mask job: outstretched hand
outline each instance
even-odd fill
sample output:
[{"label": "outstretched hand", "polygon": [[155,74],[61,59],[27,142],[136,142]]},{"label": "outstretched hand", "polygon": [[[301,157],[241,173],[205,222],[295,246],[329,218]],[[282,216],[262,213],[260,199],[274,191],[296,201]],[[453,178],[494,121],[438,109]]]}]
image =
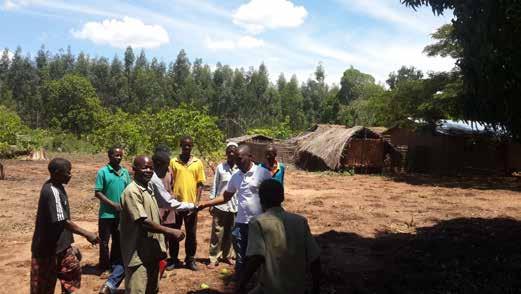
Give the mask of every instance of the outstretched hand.
[{"label": "outstretched hand", "polygon": [[84,237],[93,245],[98,244],[100,241],[99,236],[97,234],[93,233],[89,233]]},{"label": "outstretched hand", "polygon": [[175,238],[178,242],[183,240],[185,237],[185,233],[183,231],[176,229],[171,228],[167,228],[167,229],[166,233],[171,236]]}]

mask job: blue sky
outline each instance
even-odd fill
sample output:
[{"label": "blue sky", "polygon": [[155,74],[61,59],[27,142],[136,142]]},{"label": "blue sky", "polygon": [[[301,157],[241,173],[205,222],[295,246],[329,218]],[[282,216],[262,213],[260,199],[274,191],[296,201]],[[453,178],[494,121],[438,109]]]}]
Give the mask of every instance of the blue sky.
[{"label": "blue sky", "polygon": [[451,21],[451,14],[435,17],[427,7],[416,12],[400,4],[400,0],[333,0],[311,1],[265,0],[222,1],[214,0],[159,0],[137,1],[89,0],[80,1],[24,0],[0,0],[0,48],[6,47],[13,51],[18,46],[33,55],[43,43],[52,53],[70,45],[74,54],[84,51],[91,56],[122,57],[126,45],[132,45],[136,51],[143,47],[148,58],[155,57],[166,62],[174,60],[180,49],[185,49],[191,61],[199,57],[212,66],[219,62],[235,67],[256,67],[262,62],[266,63],[273,81],[282,72],[288,77],[295,73],[301,82],[310,77],[318,63],[322,62],[325,68],[327,83],[339,83],[342,72],[351,65],[374,76],[379,81],[384,81],[389,72],[396,70],[402,65],[414,66],[425,71],[450,70],[454,65],[454,60],[447,58],[430,58],[422,54],[423,47],[432,42],[430,35],[436,28]]}]

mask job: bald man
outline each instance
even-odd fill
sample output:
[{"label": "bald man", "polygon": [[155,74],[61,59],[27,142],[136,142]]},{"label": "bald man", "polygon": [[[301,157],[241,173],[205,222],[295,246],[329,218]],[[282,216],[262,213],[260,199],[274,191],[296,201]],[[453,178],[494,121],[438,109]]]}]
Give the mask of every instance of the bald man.
[{"label": "bald man", "polygon": [[157,293],[159,289],[159,261],[166,259],[166,252],[164,234],[171,236],[181,241],[185,235],[179,230],[160,225],[160,215],[158,205],[153,192],[149,187],[149,183],[153,175],[153,162],[148,156],[137,156],[133,162],[134,180],[126,187],[121,198],[121,207],[120,232],[122,255],[125,268],[125,287],[127,293]]},{"label": "bald man", "polygon": [[200,203],[199,208],[201,209],[225,203],[232,199],[235,193],[238,203],[238,211],[234,226],[232,230],[233,244],[236,254],[235,277],[236,279],[240,277],[248,242],[248,222],[254,217],[262,213],[262,208],[260,202],[258,191],[259,186],[264,180],[271,179],[272,175],[268,170],[257,165],[252,160],[252,156],[250,147],[243,145],[238,148],[236,159],[236,163],[239,169],[232,176],[222,196],[216,198],[212,200]]}]

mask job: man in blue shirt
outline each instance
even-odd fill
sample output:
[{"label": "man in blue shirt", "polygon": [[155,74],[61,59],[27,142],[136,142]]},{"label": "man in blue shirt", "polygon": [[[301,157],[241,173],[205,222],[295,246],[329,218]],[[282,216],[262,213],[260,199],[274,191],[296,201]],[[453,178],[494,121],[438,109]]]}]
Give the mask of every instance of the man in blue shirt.
[{"label": "man in blue shirt", "polygon": [[277,154],[277,150],[274,145],[269,145],[266,150],[265,153],[265,157],[266,161],[265,163],[261,163],[261,166],[267,169],[271,172],[272,176],[272,178],[278,181],[282,184],[284,184],[285,166],[284,164],[279,162],[276,160]]}]

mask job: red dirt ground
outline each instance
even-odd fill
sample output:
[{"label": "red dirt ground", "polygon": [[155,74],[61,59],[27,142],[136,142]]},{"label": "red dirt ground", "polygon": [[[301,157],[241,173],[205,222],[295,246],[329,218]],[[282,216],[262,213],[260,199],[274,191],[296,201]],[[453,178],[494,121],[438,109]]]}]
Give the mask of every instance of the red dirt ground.
[{"label": "red dirt ground", "polygon": [[[311,173],[289,168],[286,178],[286,209],[306,216],[322,251],[324,277],[322,281],[322,293],[470,293],[477,292],[500,293],[521,292],[521,257],[519,247],[521,235],[521,182],[516,178],[446,178],[423,176],[386,177],[362,175],[348,176],[331,173]],[[30,246],[40,188],[47,177],[46,161],[32,161],[8,160],[4,162],[7,179],[0,182],[0,267],[1,293],[28,293],[29,284]],[[96,170],[106,162],[104,156],[65,155],[73,164],[73,178],[67,187],[74,221],[91,230],[97,230],[97,202],[93,197],[92,189]],[[199,272],[180,269],[161,280],[161,293],[228,293],[219,272],[220,268],[208,270],[202,263]],[[104,281],[92,270],[97,262],[98,248],[90,245],[81,237],[75,236],[76,243],[82,251],[84,271],[80,293],[96,293]],[[207,258],[211,221],[208,211],[202,211],[199,216],[197,257],[203,261]],[[201,283],[209,284],[211,290],[200,290]]]}]

